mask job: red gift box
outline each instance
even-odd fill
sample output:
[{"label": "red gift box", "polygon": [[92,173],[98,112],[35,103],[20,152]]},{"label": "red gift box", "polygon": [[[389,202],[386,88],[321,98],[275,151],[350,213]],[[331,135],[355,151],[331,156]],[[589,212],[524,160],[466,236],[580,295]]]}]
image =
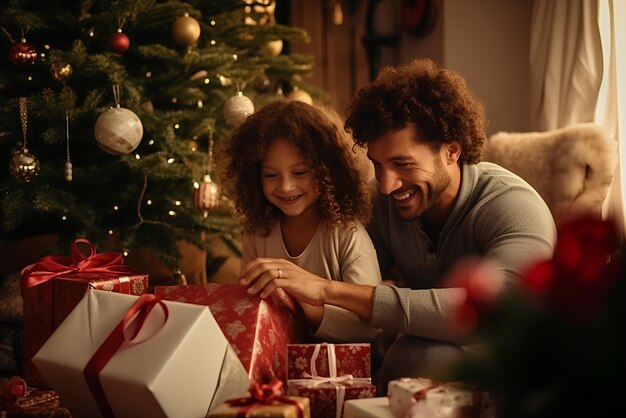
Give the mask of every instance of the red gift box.
[{"label": "red gift box", "polygon": [[339,418],[343,416],[343,405],[345,400],[354,399],[371,398],[376,396],[376,388],[371,382],[371,350],[369,344],[325,344],[301,344],[289,345],[287,351],[289,369],[288,394],[294,396],[302,396],[310,398],[311,410],[311,418]]},{"label": "red gift box", "polygon": [[[330,377],[328,349],[334,350],[334,356],[336,367],[335,374],[339,376],[349,374],[356,378],[371,378],[371,347],[369,343],[355,343],[353,344],[288,344],[287,349],[288,373],[288,379],[300,379],[305,378],[315,373],[319,376]],[[313,364],[310,362],[315,359]],[[318,350],[317,354],[314,353]]]},{"label": "red gift box", "polygon": [[236,283],[215,283],[202,285],[156,286],[154,293],[162,299],[203,305],[208,307],[246,369],[252,382],[267,382],[275,378],[285,382],[287,377],[287,363],[285,352],[288,344],[303,341],[307,334],[308,326],[302,309],[298,303],[281,289],[275,290],[269,297],[262,299],[255,295],[248,294],[246,288]]},{"label": "red gift box", "polygon": [[[24,377],[29,385],[44,388],[50,387],[31,360],[31,359],[83,297],[87,290],[91,288],[134,295],[146,293],[148,286],[148,275],[134,274],[129,266],[123,265],[123,256],[118,253],[96,253],[94,244],[84,239],[76,239],[72,245],[72,257],[56,256],[45,256],[38,262],[23,269],[21,275],[22,296],[24,309],[23,314],[23,349],[24,363],[23,367]],[[78,244],[86,244],[90,251],[88,257],[78,251]]]}]

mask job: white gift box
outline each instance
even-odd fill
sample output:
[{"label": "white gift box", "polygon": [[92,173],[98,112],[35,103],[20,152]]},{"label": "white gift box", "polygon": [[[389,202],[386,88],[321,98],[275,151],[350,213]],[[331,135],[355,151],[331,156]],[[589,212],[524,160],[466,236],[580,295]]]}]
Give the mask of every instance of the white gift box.
[{"label": "white gift box", "polygon": [[491,417],[493,413],[487,409],[489,404],[486,400],[487,395],[470,389],[459,382],[438,383],[426,378],[400,378],[389,381],[388,386],[388,395],[390,408],[396,418],[451,418],[464,417],[468,418]]},{"label": "white gift box", "polygon": [[[170,301],[161,301],[170,313],[167,318],[157,306],[148,314],[137,338],[142,341],[134,344],[123,343],[106,363],[98,375],[103,394],[115,417],[203,417],[228,398],[246,396],[250,383],[247,372],[232,349],[207,307]],[[58,392],[64,405],[70,409],[73,417],[101,417],[103,413],[84,375],[85,367],[95,353],[120,323],[132,305],[138,300],[137,296],[94,290],[90,290],[32,359],[54,390]]]},{"label": "white gift box", "polygon": [[392,418],[394,417],[390,408],[388,398],[386,397],[373,397],[375,398],[352,399],[344,401],[344,418]]}]

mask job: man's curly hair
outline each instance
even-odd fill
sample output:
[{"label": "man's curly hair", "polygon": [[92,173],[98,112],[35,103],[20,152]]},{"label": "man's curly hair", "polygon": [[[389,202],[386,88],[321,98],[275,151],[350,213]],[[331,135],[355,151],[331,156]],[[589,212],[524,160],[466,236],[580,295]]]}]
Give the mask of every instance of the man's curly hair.
[{"label": "man's curly hair", "polygon": [[373,82],[360,90],[348,109],[345,129],[352,134],[356,144],[363,147],[388,133],[402,129],[410,123],[414,123],[421,140],[425,141],[435,150],[445,143],[459,142],[462,150],[459,163],[463,162],[473,164],[481,161],[487,140],[486,129],[487,121],[483,104],[468,88],[464,79],[457,72],[439,68],[436,63],[429,59],[418,59],[401,66],[384,68]]},{"label": "man's curly hair", "polygon": [[277,139],[287,140],[297,147],[311,171],[319,193],[318,204],[324,225],[332,227],[342,224],[347,226],[353,221],[367,222],[370,214],[370,201],[366,179],[363,172],[358,169],[357,156],[353,142],[343,128],[343,120],[334,110],[318,104],[312,105],[297,101],[279,100],[266,105],[252,115],[238,128],[233,133],[221,152],[222,175],[227,179],[235,196],[236,209],[247,231],[268,235],[272,225],[281,218],[282,212],[265,198],[262,186],[262,162],[270,145]]}]

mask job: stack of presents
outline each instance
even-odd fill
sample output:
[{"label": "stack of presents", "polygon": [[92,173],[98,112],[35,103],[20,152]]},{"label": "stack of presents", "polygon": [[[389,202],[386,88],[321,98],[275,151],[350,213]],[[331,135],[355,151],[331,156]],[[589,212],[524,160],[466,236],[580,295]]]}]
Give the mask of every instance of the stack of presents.
[{"label": "stack of presents", "polygon": [[[24,384],[59,395],[59,404],[73,417],[292,417],[296,418],[437,417],[484,417],[486,402],[481,394],[450,383],[440,384],[421,378],[403,378],[390,382],[388,396],[378,398],[371,377],[371,344],[356,343],[344,344],[315,343],[308,340],[308,326],[300,305],[279,289],[264,299],[248,294],[245,288],[237,284],[157,286],[149,290],[148,276],[129,272],[121,259],[112,253],[96,254],[94,248],[88,257],[73,249],[73,257],[46,257],[23,271],[22,288],[24,303]],[[9,418],[21,408],[17,402],[5,407]],[[14,398],[29,398],[23,392]]]}]

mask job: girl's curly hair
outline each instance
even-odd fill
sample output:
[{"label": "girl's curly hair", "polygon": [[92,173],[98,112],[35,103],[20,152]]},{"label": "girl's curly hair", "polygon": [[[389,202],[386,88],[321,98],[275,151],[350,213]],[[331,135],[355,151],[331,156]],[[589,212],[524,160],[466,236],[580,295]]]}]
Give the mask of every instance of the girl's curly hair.
[{"label": "girl's curly hair", "polygon": [[436,63],[429,59],[418,59],[401,66],[384,68],[373,82],[360,90],[348,109],[345,129],[352,134],[356,144],[363,147],[388,133],[404,128],[410,123],[414,123],[421,140],[430,144],[433,149],[437,149],[444,143],[459,142],[462,150],[459,162],[474,164],[482,160],[484,148],[487,140],[486,129],[487,121],[483,104],[468,88],[464,79],[457,72],[439,68]]},{"label": "girl's curly hair", "polygon": [[343,120],[334,110],[319,104],[311,105],[297,101],[279,100],[268,104],[247,118],[245,122],[235,130],[221,151],[222,177],[227,180],[234,195],[237,213],[248,231],[269,234],[270,229],[283,213],[265,198],[262,186],[262,162],[270,145],[277,139],[289,141],[297,147],[311,170],[319,193],[318,203],[324,225],[331,227],[341,224],[348,225],[355,220],[367,223],[370,213],[370,200],[366,179],[363,171],[359,169],[357,155],[350,137],[343,128]]}]

